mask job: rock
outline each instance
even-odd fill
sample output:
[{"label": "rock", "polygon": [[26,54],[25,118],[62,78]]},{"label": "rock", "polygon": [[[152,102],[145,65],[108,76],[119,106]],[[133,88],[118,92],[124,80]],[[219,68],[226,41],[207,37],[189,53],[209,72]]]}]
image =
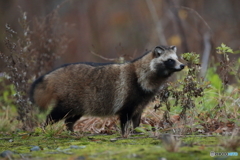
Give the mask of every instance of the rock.
[{"label": "rock", "polygon": [[42,149],[38,146],[35,146],[31,148],[30,151],[38,151]]},{"label": "rock", "polygon": [[82,146],[72,145],[69,147],[72,149],[81,149],[86,148],[86,146]]},{"label": "rock", "polygon": [[110,139],[110,142],[114,142],[118,140],[117,138],[114,138]]},{"label": "rock", "polygon": [[8,150],[4,151],[0,154],[0,156],[4,158],[8,158],[12,156],[13,154],[13,152]]}]

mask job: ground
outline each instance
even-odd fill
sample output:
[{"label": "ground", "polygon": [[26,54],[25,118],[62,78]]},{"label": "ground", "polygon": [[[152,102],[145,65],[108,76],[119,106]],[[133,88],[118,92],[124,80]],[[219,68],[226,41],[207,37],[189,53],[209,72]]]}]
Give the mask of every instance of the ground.
[{"label": "ground", "polygon": [[[230,157],[224,156],[218,156],[210,157],[210,151],[221,152],[228,152],[228,150],[219,144],[220,138],[222,142],[223,136],[208,136],[198,135],[172,136],[169,134],[161,134],[158,136],[153,136],[145,134],[131,135],[127,138],[123,138],[117,133],[111,135],[101,134],[82,134],[72,133],[65,131],[58,135],[51,135],[47,133],[43,133],[39,127],[35,132],[28,133],[26,132],[3,133],[0,139],[0,148],[1,156],[7,157],[5,153],[9,153],[6,151],[11,151],[9,155],[9,159],[58,159],[81,160],[88,160],[94,159],[98,160],[107,159],[111,160],[136,159],[140,159],[147,160],[145,159],[165,160],[163,159],[171,160],[182,159],[180,160],[199,159],[215,159],[218,157],[222,159],[239,159],[239,156],[234,156]],[[240,148],[237,148],[236,152],[240,153]]]}]

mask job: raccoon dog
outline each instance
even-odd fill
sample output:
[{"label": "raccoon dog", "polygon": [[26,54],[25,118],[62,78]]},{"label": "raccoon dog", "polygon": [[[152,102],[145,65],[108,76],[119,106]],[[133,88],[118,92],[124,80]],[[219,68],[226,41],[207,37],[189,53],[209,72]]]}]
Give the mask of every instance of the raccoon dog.
[{"label": "raccoon dog", "polygon": [[117,115],[119,116],[122,135],[124,136],[129,123],[132,122],[134,128],[139,126],[142,112],[145,107],[156,93],[164,82],[169,77],[176,71],[181,71],[185,65],[179,62],[176,53],[177,48],[173,46],[168,47],[164,46],[158,46],[140,57],[132,61],[121,64],[117,64],[111,63],[107,64],[91,63],[83,63],[67,64],[44,75],[39,78],[32,84],[30,92],[30,100],[42,109],[46,109],[50,102],[54,101],[54,107],[46,119],[45,125],[52,124],[64,119],[68,130],[73,131],[74,123],[81,117],[85,115],[103,117]]}]

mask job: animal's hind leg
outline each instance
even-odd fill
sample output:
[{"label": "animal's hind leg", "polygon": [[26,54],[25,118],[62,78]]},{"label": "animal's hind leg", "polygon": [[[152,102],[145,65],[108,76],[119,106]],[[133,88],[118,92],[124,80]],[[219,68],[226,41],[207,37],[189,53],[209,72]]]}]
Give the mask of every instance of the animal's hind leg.
[{"label": "animal's hind leg", "polygon": [[138,134],[140,133],[134,130],[136,127],[139,127],[141,119],[141,116],[142,112],[137,112],[137,114],[136,112],[132,118],[133,128],[133,134]]},{"label": "animal's hind leg", "polygon": [[67,129],[73,132],[74,131],[73,127],[76,121],[81,118],[81,115],[73,115],[75,116],[68,117],[65,121],[65,123],[67,127]]},{"label": "animal's hind leg", "polygon": [[46,121],[44,125],[45,128],[47,125],[51,125],[61,120],[67,116],[69,112],[70,111],[66,111],[62,109],[64,108],[58,105],[57,107],[53,108],[53,109],[48,116],[47,115]]},{"label": "animal's hind leg", "polygon": [[133,129],[136,129],[134,128],[139,127],[141,119],[141,116],[142,112],[137,112],[139,113],[135,113],[133,117],[132,116]]}]

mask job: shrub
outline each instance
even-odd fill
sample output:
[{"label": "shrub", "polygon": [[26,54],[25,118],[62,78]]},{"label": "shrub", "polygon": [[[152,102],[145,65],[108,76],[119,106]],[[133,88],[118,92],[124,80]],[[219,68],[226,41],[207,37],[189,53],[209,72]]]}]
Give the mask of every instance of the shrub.
[{"label": "shrub", "polygon": [[55,10],[44,18],[36,18],[29,23],[27,19],[27,12],[21,12],[21,18],[19,19],[19,23],[21,27],[21,33],[17,33],[11,28],[9,24],[6,24],[6,34],[5,45],[9,51],[6,53],[1,53],[1,57],[4,61],[6,63],[7,69],[5,76],[14,86],[16,91],[15,98],[15,103],[17,107],[18,114],[18,118],[23,124],[23,130],[31,130],[36,124],[36,119],[34,115],[34,109],[28,97],[28,91],[32,82],[35,78],[39,76],[53,67],[54,60],[64,53],[67,49],[67,45],[69,41],[65,33],[67,26],[67,24],[62,25],[56,10]]},{"label": "shrub", "polygon": [[[175,106],[181,105],[182,109],[182,110],[179,117],[185,120],[186,118],[186,110],[189,109],[193,108],[197,105],[194,103],[196,103],[195,99],[199,97],[203,97],[205,88],[209,88],[210,83],[206,81],[205,82],[203,78],[197,76],[200,72],[200,70],[199,55],[195,53],[184,53],[182,57],[184,60],[188,62],[187,74],[184,77],[184,78],[174,83],[168,83],[161,89],[159,93],[156,97],[156,99],[159,103],[156,104],[154,108],[157,109],[165,105],[167,109],[164,114],[164,120],[171,124],[172,123],[169,117],[169,113],[172,105]],[[174,100],[174,104],[170,103],[173,98]]]}]

